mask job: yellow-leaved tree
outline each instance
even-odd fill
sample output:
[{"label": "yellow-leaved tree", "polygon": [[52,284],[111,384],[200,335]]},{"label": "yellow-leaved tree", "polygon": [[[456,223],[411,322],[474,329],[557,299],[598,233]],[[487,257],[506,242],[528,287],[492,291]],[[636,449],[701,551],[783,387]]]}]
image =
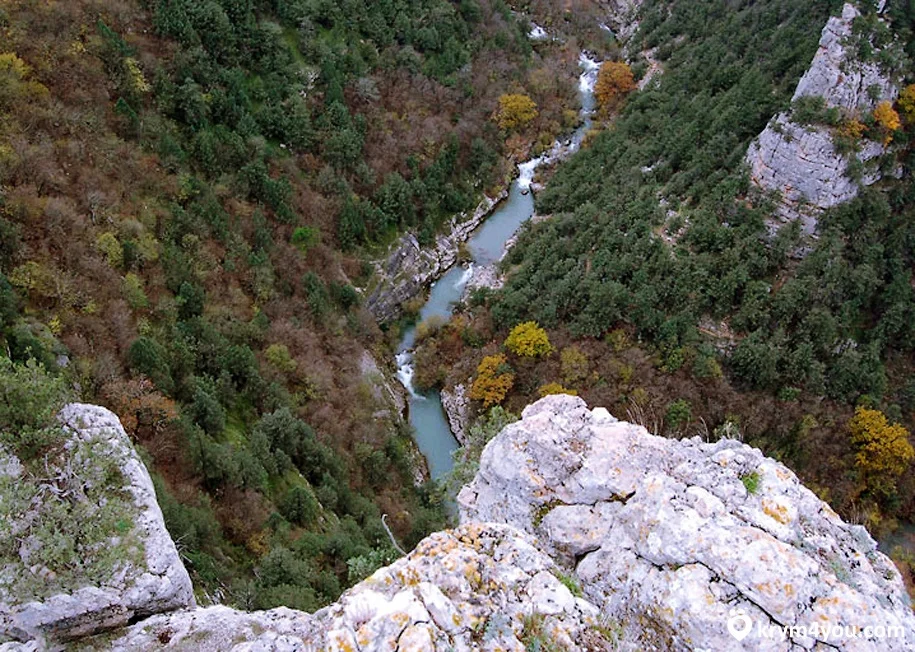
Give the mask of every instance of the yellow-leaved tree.
[{"label": "yellow-leaved tree", "polygon": [[608,111],[614,109],[625,96],[636,88],[636,84],[630,66],[624,62],[608,61],[602,64],[598,74],[598,78],[595,85],[595,95],[602,109]]},{"label": "yellow-leaved tree", "polygon": [[880,130],[883,134],[883,142],[885,146],[892,141],[894,131],[898,130],[901,126],[900,116],[893,107],[891,102],[887,101],[881,101],[874,110],[873,116]]},{"label": "yellow-leaved tree", "polygon": [[471,400],[480,400],[486,408],[502,402],[514,383],[514,375],[504,355],[499,354],[484,357],[477,369],[477,375],[471,387],[470,396]]},{"label": "yellow-leaved tree", "polygon": [[538,390],[538,394],[542,397],[553,395],[569,394],[567,395],[577,396],[577,391],[573,389],[564,388],[560,383],[552,382],[541,386]]},{"label": "yellow-leaved tree", "polygon": [[856,466],[864,476],[868,489],[882,493],[892,493],[899,476],[908,469],[915,455],[915,450],[909,442],[909,432],[899,423],[890,424],[887,418],[881,411],[858,406],[849,424],[852,443],[857,447]]},{"label": "yellow-leaved tree", "polygon": [[911,84],[902,90],[899,96],[898,102],[898,106],[905,121],[909,124],[915,123],[915,84]]},{"label": "yellow-leaved tree", "polygon": [[504,343],[507,349],[518,356],[527,357],[538,357],[549,355],[554,350],[550,342],[546,331],[535,322],[531,321],[518,324],[511,331]]},{"label": "yellow-leaved tree", "polygon": [[496,117],[499,127],[506,130],[513,130],[524,126],[536,118],[538,114],[537,105],[529,96],[522,94],[502,94],[498,100],[499,104]]}]

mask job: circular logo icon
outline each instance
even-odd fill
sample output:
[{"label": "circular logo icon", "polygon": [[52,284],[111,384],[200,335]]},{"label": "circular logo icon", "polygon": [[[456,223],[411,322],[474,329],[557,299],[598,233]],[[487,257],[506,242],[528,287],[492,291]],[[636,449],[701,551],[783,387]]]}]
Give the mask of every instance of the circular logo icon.
[{"label": "circular logo icon", "polygon": [[729,618],[727,622],[727,628],[730,634],[739,641],[742,641],[751,631],[753,623],[751,618],[745,613],[743,609],[732,609],[729,613]]}]

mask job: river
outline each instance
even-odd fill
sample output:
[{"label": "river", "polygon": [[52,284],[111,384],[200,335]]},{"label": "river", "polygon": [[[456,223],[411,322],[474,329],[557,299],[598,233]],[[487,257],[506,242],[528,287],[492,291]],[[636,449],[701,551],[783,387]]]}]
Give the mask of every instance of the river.
[{"label": "river", "polygon": [[[557,142],[549,152],[518,165],[518,177],[512,183],[508,197],[473,234],[467,244],[472,260],[468,265],[456,265],[431,286],[428,300],[419,312],[419,323],[437,315],[447,319],[462,296],[465,287],[472,275],[474,265],[487,265],[497,262],[504,253],[505,244],[534,213],[534,202],[530,187],[537,168],[542,164],[564,158],[577,151],[592,124],[591,116],[595,105],[594,90],[599,64],[582,52],[578,61],[582,71],[579,80],[582,123],[564,143]],[[412,349],[415,343],[416,327],[411,327],[404,334],[397,354],[398,376],[409,393],[409,418],[417,445],[426,459],[432,479],[439,479],[450,471],[453,465],[452,453],[460,447],[451,431],[438,392],[418,393],[413,386]]]}]

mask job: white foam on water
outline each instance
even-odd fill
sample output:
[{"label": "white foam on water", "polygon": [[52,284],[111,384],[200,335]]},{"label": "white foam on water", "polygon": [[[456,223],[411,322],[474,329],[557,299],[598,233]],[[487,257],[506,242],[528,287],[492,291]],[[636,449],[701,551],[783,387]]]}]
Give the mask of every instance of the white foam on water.
[{"label": "white foam on water", "polygon": [[466,267],[464,272],[461,276],[455,283],[454,287],[459,289],[465,287],[470,280],[473,276],[474,268],[473,263],[471,263]]},{"label": "white foam on water", "polygon": [[584,71],[579,78],[579,87],[581,92],[587,94],[593,93],[596,83],[601,63],[590,57],[586,53],[582,52],[579,57],[579,65]]},{"label": "white foam on water", "polygon": [[412,362],[412,352],[408,350],[400,353],[396,356],[396,361],[398,366],[397,375],[398,378],[413,399],[424,400],[426,398],[416,392],[413,385],[414,368]]},{"label": "white foam on water", "polygon": [[531,40],[535,40],[539,41],[543,40],[547,40],[549,36],[545,29],[537,24],[532,22],[530,30],[528,36]]}]

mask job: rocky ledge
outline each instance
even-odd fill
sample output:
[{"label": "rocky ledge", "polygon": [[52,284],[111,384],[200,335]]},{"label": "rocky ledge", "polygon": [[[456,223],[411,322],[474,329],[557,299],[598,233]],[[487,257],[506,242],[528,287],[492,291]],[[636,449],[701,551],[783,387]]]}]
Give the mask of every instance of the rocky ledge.
[{"label": "rocky ledge", "polygon": [[[167,612],[175,603],[156,605],[164,612],[127,625],[100,617],[96,629],[110,632],[76,642],[80,649],[111,650],[193,649],[198,650],[562,650],[860,650],[915,649],[915,619],[899,574],[863,527],[846,524],[783,466],[738,441],[671,440],[651,435],[644,428],[617,420],[601,407],[591,410],[577,397],[549,396],[526,408],[521,420],[505,428],[485,448],[476,478],[459,495],[461,527],[426,537],[411,553],[347,591],[337,602],[312,614],[283,608],[249,614],[223,606]],[[23,642],[0,644],[0,652],[37,650],[42,644],[21,631],[13,636]],[[101,412],[108,432],[124,437]]]},{"label": "rocky ledge", "polygon": [[[123,487],[110,487],[112,494],[124,489],[134,507],[112,531],[99,533],[99,545],[111,548],[125,547],[118,562],[100,572],[92,585],[62,587],[53,595],[22,599],[17,588],[37,579],[45,586],[55,586],[55,568],[38,568],[28,560],[39,555],[43,547],[53,548],[66,533],[57,532],[55,540],[42,540],[34,534],[41,530],[34,521],[42,517],[41,506],[34,504],[23,513],[16,510],[15,484],[22,481],[25,470],[15,457],[0,450],[0,475],[13,482],[0,484],[0,527],[12,528],[14,536],[24,542],[17,551],[22,564],[8,564],[0,569],[0,651],[5,640],[29,641],[37,648],[53,647],[55,643],[123,626],[141,617],[195,605],[191,581],[165,526],[149,473],[132,446],[117,416],[106,409],[94,405],[70,404],[59,415],[69,439],[66,445],[70,453],[65,467],[51,469],[42,480],[47,491],[43,500],[50,501],[55,488],[68,494],[63,498],[75,504],[84,499],[88,484],[99,480],[91,471],[108,461],[113,461],[119,470]],[[98,515],[101,510],[91,509],[85,513]],[[57,560],[64,566],[72,560]]]},{"label": "rocky ledge", "polygon": [[[874,163],[886,150],[880,142],[865,141],[857,153],[847,157],[836,151],[830,130],[823,125],[801,125],[793,122],[790,111],[776,115],[749,148],[746,158],[752,182],[759,188],[781,194],[776,215],[783,221],[800,219],[807,234],[815,232],[817,216],[824,210],[854,198],[862,186],[870,185],[882,178]],[[840,16],[830,18],[822,33],[817,52],[810,66],[798,84],[792,102],[804,97],[822,97],[827,108],[837,108],[848,115],[872,111],[879,101],[896,99],[898,87],[876,62],[876,55],[868,62],[857,61],[850,45],[854,21],[861,14],[852,4],[846,3]],[[847,173],[849,159],[856,157],[865,169],[859,180],[853,180]]]},{"label": "rocky ledge", "polygon": [[[589,410],[579,397],[550,396],[526,408],[520,421],[506,427],[484,450],[477,476],[459,495],[461,522],[497,522],[511,525],[535,537],[539,547],[573,572],[586,597],[608,619],[619,624],[621,640],[627,649],[740,649],[727,624],[733,616],[754,623],[744,643],[748,649],[795,650],[831,645],[847,649],[915,649],[915,619],[898,571],[863,527],[846,524],[787,468],[734,439],[705,444],[698,438],[679,441],[653,436],[642,427],[616,420],[604,409]],[[890,627],[901,636],[894,638],[832,636],[832,627]]]}]

